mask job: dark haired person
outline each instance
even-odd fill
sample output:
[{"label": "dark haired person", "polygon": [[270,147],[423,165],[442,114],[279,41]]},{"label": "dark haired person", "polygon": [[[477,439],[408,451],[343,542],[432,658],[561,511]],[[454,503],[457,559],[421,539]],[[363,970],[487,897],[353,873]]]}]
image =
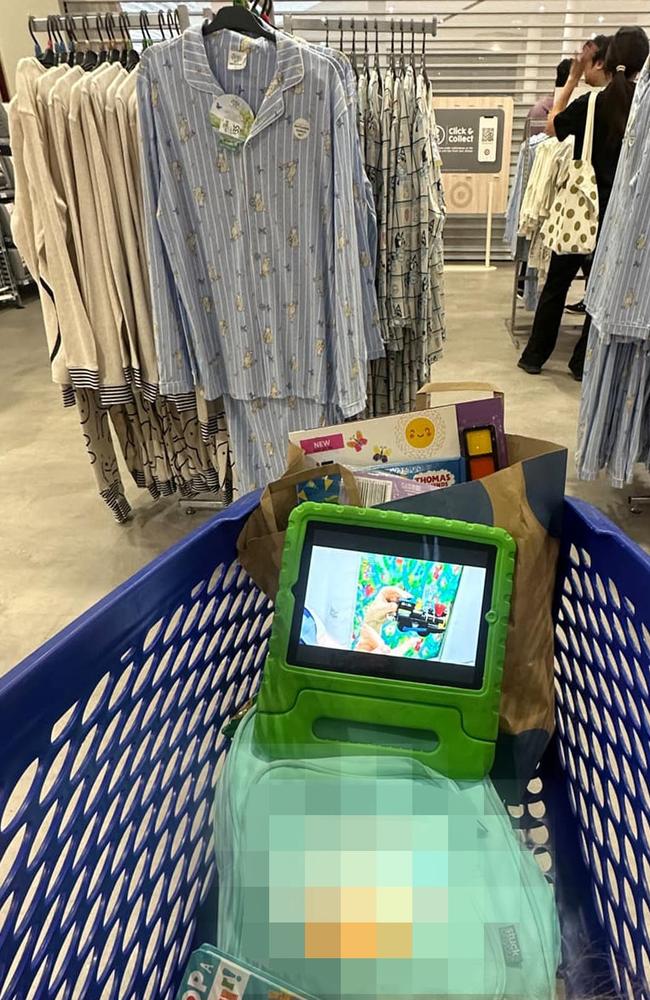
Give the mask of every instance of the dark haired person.
[{"label": "dark haired person", "polygon": [[[545,131],[547,119],[554,106],[555,98],[555,93],[542,96],[531,109],[528,113],[527,117],[531,123],[530,130],[530,135],[542,133]],[[557,66],[556,70],[555,91],[564,87],[568,79],[572,64],[572,60],[568,58],[564,58]]]},{"label": "dark haired person", "polygon": [[[640,27],[623,27],[613,36],[605,54],[592,43],[588,43],[574,60],[568,81],[558,98],[549,118],[548,132],[563,141],[570,135],[575,135],[575,158],[581,157],[585,133],[589,95],[585,95],[568,104],[573,93],[584,74],[586,82],[595,87],[605,79],[607,86],[598,96],[595,111],[593,161],[599,196],[601,224],[604,217],[610,197],[635,86],[635,81],[648,56],[649,46],[646,33]],[[586,259],[585,255],[558,255],[553,252],[547,280],[538,304],[531,337],[519,361],[519,367],[530,374],[539,374],[555,348],[567,295],[573,281]],[[583,371],[590,321],[587,316],[582,334],[574,350],[569,366],[575,378],[581,381]]]}]

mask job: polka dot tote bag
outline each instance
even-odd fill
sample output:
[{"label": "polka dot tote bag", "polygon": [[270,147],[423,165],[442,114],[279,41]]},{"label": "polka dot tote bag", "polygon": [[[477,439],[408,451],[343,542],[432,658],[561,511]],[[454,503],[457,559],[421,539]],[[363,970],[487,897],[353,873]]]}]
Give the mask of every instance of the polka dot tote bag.
[{"label": "polka dot tote bag", "polygon": [[599,218],[599,199],[595,173],[592,162],[595,107],[598,94],[595,90],[589,98],[582,154],[582,159],[573,160],[566,171],[564,182],[560,183],[547,220],[543,228],[543,238],[547,246],[557,254],[590,254],[595,248],[597,239]]}]

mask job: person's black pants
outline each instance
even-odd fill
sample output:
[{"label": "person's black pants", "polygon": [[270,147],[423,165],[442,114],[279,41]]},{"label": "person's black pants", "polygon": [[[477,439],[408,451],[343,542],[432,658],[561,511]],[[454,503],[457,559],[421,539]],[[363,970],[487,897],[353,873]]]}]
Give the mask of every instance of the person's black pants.
[{"label": "person's black pants", "polygon": [[[587,255],[579,254],[559,255],[553,252],[546,282],[542,291],[535,315],[531,337],[520,359],[527,364],[542,367],[552,354],[556,345],[568,293],[575,278],[588,259]],[[575,347],[569,365],[574,374],[582,376],[591,320],[587,314],[581,336]]]}]

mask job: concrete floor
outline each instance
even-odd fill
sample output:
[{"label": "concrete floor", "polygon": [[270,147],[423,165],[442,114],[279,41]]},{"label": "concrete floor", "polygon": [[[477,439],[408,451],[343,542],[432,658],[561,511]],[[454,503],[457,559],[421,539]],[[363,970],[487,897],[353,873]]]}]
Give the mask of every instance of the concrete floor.
[{"label": "concrete floor", "polygon": [[[51,381],[38,300],[31,300],[23,311],[5,308],[0,312],[3,388],[0,398],[0,566],[0,674],[8,669],[121,582],[196,526],[207,514],[187,516],[173,499],[153,503],[148,494],[126,486],[134,511],[131,522],[119,527],[96,494],[74,410],[63,410]],[[571,459],[568,492],[594,503],[643,545],[650,548],[650,512],[637,518],[628,513],[626,495],[604,484],[577,483],[572,466],[580,388],[567,374],[566,365],[575,335],[570,325],[547,372],[535,379],[516,369],[517,353],[503,325],[510,304],[511,268],[504,267],[495,272],[451,270],[447,276],[449,342],[444,358],[434,369],[435,380],[478,379],[493,382],[506,392],[507,430],[567,444]],[[637,484],[640,491],[650,493],[650,479],[644,478]]]}]

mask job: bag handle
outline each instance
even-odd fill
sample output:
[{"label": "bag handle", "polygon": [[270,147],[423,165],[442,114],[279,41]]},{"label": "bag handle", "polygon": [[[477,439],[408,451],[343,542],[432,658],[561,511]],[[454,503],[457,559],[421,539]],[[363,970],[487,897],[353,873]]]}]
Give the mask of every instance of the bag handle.
[{"label": "bag handle", "polygon": [[594,128],[596,103],[599,91],[593,90],[589,97],[585,128],[585,134],[582,153],[582,160],[592,164]]}]

